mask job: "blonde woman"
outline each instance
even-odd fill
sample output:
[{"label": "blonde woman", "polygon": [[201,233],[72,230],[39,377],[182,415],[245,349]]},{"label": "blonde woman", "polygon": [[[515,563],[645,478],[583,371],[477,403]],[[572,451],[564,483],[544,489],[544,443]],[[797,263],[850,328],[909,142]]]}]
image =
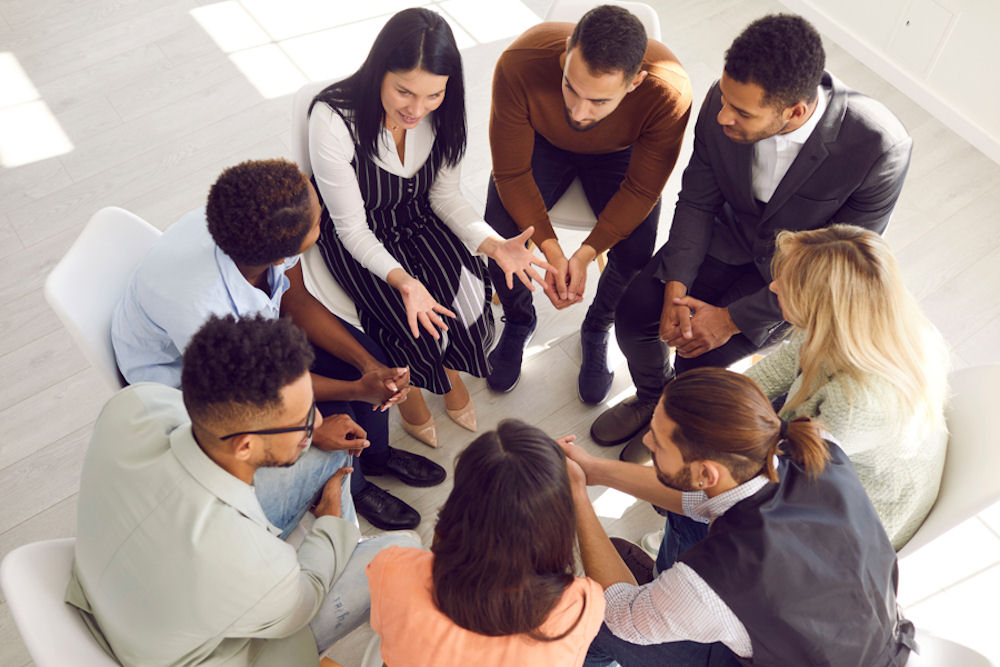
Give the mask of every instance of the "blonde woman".
[{"label": "blonde woman", "polygon": [[941,335],[925,317],[903,283],[897,263],[885,241],[875,233],[851,225],[834,225],[821,229],[796,232],[782,231],[777,235],[770,288],[778,298],[784,318],[794,327],[788,341],[747,371],[771,399],[788,395],[778,414],[786,421],[805,416],[817,420],[833,435],[850,458],[896,550],[909,540],[932,506],[938,492],[947,439],[943,411],[947,390],[948,353]]}]

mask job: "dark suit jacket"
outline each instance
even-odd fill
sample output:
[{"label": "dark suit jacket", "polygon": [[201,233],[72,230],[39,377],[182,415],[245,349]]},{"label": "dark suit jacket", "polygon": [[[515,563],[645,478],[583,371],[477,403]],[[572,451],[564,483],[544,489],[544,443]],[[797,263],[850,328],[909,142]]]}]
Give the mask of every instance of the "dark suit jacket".
[{"label": "dark suit jacket", "polygon": [[[712,86],[701,108],[695,129],[694,152],[684,174],[668,241],[652,260],[659,263],[655,274],[661,281],[680,281],[690,288],[706,254],[731,265],[753,263],[766,284],[771,281],[771,260],[777,231],[815,229],[834,223],[848,223],[883,233],[899,195],[909,163],[912,141],[902,124],[884,105],[845,86],[827,72],[821,81],[829,94],[828,107],[766,206],[761,207],[753,197],[751,181],[753,145],[737,144],[726,137],[715,119],[721,108],[719,83]],[[728,305],[731,317],[746,337],[761,345],[782,316],[776,297],[765,287]]]}]

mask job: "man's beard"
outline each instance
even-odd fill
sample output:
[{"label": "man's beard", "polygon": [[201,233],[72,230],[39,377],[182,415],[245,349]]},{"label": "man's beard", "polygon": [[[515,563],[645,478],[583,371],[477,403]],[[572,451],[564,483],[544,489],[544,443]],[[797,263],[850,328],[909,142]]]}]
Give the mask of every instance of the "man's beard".
[{"label": "man's beard", "polygon": [[685,465],[680,471],[673,475],[668,475],[662,472],[656,464],[654,455],[653,460],[657,478],[666,487],[680,491],[695,491],[699,490],[693,482],[689,465]]}]

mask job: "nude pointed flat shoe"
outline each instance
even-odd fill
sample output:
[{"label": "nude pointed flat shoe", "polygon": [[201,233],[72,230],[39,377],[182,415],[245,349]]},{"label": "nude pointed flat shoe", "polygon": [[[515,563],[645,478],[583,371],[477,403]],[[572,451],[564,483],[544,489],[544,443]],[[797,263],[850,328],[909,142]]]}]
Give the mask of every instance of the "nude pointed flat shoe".
[{"label": "nude pointed flat shoe", "polygon": [[446,412],[451,419],[456,423],[469,431],[476,432],[478,428],[474,405],[471,396],[466,405],[458,409],[452,409],[446,408]]},{"label": "nude pointed flat shoe", "polygon": [[415,425],[408,422],[400,415],[401,424],[404,431],[419,441],[433,448],[437,448],[438,444],[435,423],[432,415],[422,424]]}]

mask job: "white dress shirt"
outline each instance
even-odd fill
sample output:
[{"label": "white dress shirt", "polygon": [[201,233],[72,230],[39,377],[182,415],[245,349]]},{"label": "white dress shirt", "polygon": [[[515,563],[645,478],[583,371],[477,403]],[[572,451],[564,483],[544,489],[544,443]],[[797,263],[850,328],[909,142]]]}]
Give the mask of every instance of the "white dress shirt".
[{"label": "white dress shirt", "polygon": [[[356,260],[380,278],[385,279],[389,272],[402,266],[385,248],[368,226],[363,197],[351,162],[355,157],[355,145],[350,131],[343,119],[326,104],[317,102],[309,117],[309,154],[319,193],[331,217],[341,242]],[[430,204],[434,212],[462,242],[471,254],[476,254],[484,239],[497,235],[460,193],[460,167],[441,164],[429,193]],[[422,168],[429,156],[434,143],[433,114],[427,114],[415,128],[405,132],[404,161],[400,160],[392,135],[387,129],[382,128],[374,161],[377,166],[394,175],[409,179]]]},{"label": "white dress shirt", "polygon": [[806,141],[818,124],[827,106],[827,93],[822,86],[817,86],[817,105],[810,117],[802,126],[787,134],[777,134],[754,143],[754,155],[752,165],[752,190],[755,198],[762,202],[768,202],[772,196]]},{"label": "white dress shirt", "polygon": [[[606,603],[605,622],[614,635],[634,644],[647,645],[677,641],[692,641],[702,643],[721,642],[742,658],[752,658],[752,645],[745,627],[728,606],[693,569],[682,563],[676,563],[644,587],[621,583],[610,586],[605,592]],[[702,492],[686,492],[681,495],[684,514],[699,521],[710,522],[722,515],[738,502],[752,496],[769,482],[763,474],[711,499]]]}]

